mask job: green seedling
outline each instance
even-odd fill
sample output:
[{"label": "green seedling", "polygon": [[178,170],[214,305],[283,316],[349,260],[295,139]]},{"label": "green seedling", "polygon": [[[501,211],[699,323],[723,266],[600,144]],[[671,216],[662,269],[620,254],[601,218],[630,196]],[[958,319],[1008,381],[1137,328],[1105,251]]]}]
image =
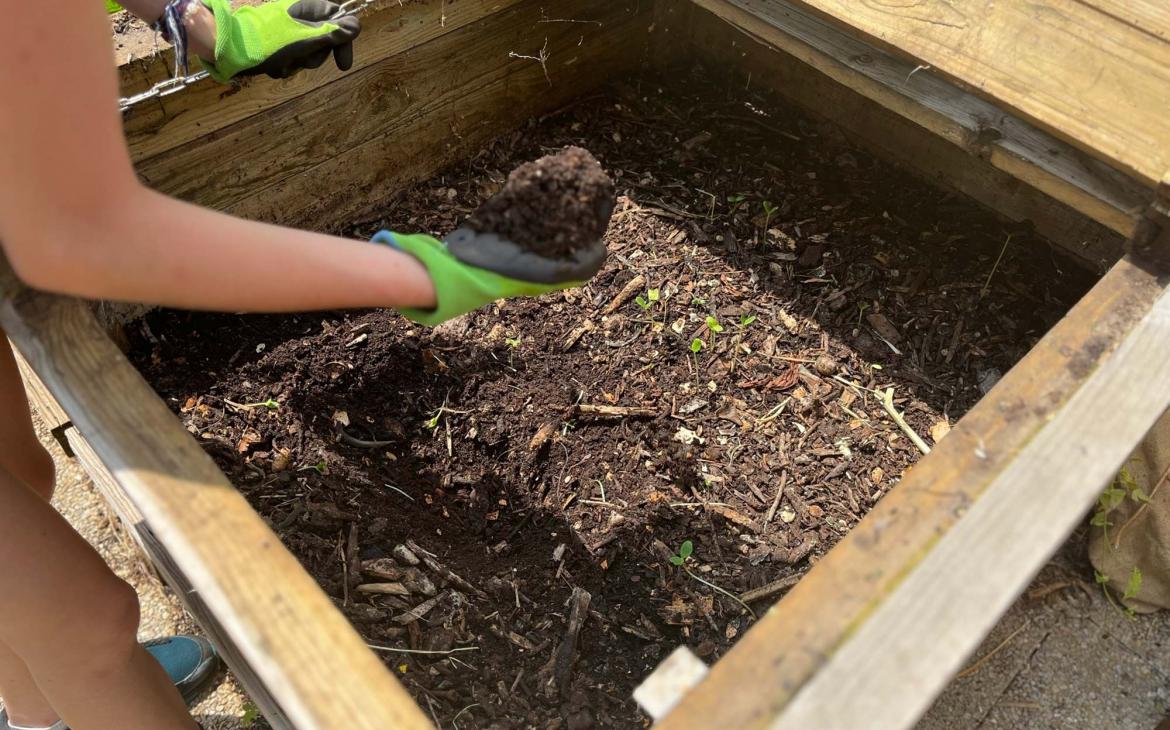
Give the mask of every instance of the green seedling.
[{"label": "green seedling", "polygon": [[[1111,606],[1127,615],[1131,620],[1136,617],[1135,611],[1131,608],[1124,607],[1116,602],[1108,586],[1110,578],[1101,572],[1094,570],[1094,581],[1101,586],[1104,595]],[[1134,566],[1127,581],[1126,587],[1122,595],[1123,601],[1135,598],[1141,587],[1143,578],[1140,569]]]},{"label": "green seedling", "polygon": [[636,304],[645,311],[649,310],[654,304],[660,300],[660,289],[649,289],[645,297],[638,295],[635,299]]},{"label": "green seedling", "polygon": [[249,410],[257,408],[265,408],[274,411],[280,409],[280,403],[272,398],[261,402],[247,403],[239,403],[225,399],[224,402],[234,408],[242,410]]},{"label": "green seedling", "polygon": [[707,300],[693,295],[689,306],[704,306],[707,304]]},{"label": "green seedling", "polygon": [[521,337],[516,337],[514,338],[505,338],[505,342],[509,347],[513,349],[518,348],[521,343]]},{"label": "green seedling", "polygon": [[727,197],[727,200],[731,205],[730,213],[734,213],[745,201],[747,196],[743,193],[737,193]]},{"label": "green seedling", "polygon": [[1113,525],[1109,518],[1111,513],[1119,507],[1127,498],[1140,504],[1149,503],[1150,497],[1138,484],[1127,468],[1123,467],[1109,487],[1099,497],[1096,509],[1090,521],[1091,526],[1100,527],[1108,540],[1108,531]]},{"label": "green seedling", "polygon": [[705,321],[708,328],[711,333],[711,346],[714,347],[715,343],[716,335],[723,332],[724,328],[715,317],[708,315]]},{"label": "green seedling", "polygon": [[769,201],[765,200],[762,205],[765,217],[764,219],[763,230],[767,232],[770,221],[778,209],[778,208]]},{"label": "green seedling", "polygon": [[757,320],[757,316],[753,315],[741,314],[739,318],[738,324],[741,329],[747,328],[749,326]]},{"label": "green seedling", "polygon": [[106,8],[108,14],[113,14],[118,12],[122,10],[122,7],[117,3],[110,0],[106,0],[105,4]]},{"label": "green seedling", "polygon": [[669,562],[673,565],[680,568],[690,577],[700,583],[731,599],[744,608],[754,621],[758,617],[748,605],[737,596],[697,575],[687,567],[687,562],[693,553],[694,548],[692,540],[686,540],[679,546],[678,553],[669,557]]},{"label": "green seedling", "polygon": [[252,728],[261,717],[261,713],[256,705],[248,701],[244,707],[244,711],[241,720],[241,725],[246,728]]},{"label": "green seedling", "polygon": [[700,352],[704,347],[704,342],[700,338],[696,338],[691,341],[690,346],[691,352],[696,354]]}]

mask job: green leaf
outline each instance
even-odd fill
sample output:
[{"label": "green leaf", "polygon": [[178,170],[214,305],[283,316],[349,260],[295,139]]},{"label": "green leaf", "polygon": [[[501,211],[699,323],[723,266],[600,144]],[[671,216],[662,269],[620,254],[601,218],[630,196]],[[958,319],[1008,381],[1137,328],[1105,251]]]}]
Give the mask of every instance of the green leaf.
[{"label": "green leaf", "polygon": [[1103,585],[1108,583],[1109,579],[1106,575],[1094,569],[1094,579],[1097,584]]},{"label": "green leaf", "polygon": [[706,316],[706,323],[708,327],[712,332],[719,333],[725,331],[723,327],[714,316]]},{"label": "green leaf", "polygon": [[670,557],[669,560],[673,565],[681,567],[684,563],[684,559],[676,555]]},{"label": "green leaf", "polygon": [[654,302],[659,301],[660,297],[660,289],[649,289],[647,293],[649,301]]},{"label": "green leaf", "polygon": [[644,310],[649,309],[650,305],[651,306],[649,301],[639,294],[635,299],[636,304]]},{"label": "green leaf", "polygon": [[505,338],[505,342],[508,346],[512,348],[516,348],[520,345],[521,341],[521,337],[516,337],[514,338]]},{"label": "green leaf", "polygon": [[110,0],[106,0],[105,4],[106,8],[108,14],[116,13],[122,10],[122,7],[117,3]]},{"label": "green leaf", "polygon": [[691,540],[686,540],[681,545],[679,551],[679,556],[684,560],[690,557],[693,552],[693,544]]},{"label": "green leaf", "polygon": [[250,702],[245,704],[243,715],[241,719],[241,725],[246,728],[250,728],[260,719],[261,715],[257,706]]},{"label": "green leaf", "polygon": [[1127,582],[1125,590],[1122,597],[1126,600],[1136,597],[1142,586],[1142,575],[1140,570],[1135,566],[1132,571]]},{"label": "green leaf", "polygon": [[1096,527],[1107,528],[1112,526],[1108,519],[1108,513],[1102,510],[1098,510],[1093,516],[1089,524]]},{"label": "green leaf", "polygon": [[757,315],[741,315],[740,322],[741,327],[746,327],[754,323],[757,319]]},{"label": "green leaf", "polygon": [[270,410],[278,410],[280,407],[280,403],[273,399],[268,399],[261,404],[266,408]]},{"label": "green leaf", "polygon": [[703,341],[698,338],[694,338],[690,344],[690,350],[694,353],[698,353],[703,349],[704,345]]},{"label": "green leaf", "polygon": [[1106,512],[1110,512],[1117,508],[1125,498],[1127,493],[1125,489],[1115,486],[1111,486],[1103,492],[1098,501],[1101,509]]},{"label": "green leaf", "polygon": [[1139,487],[1135,487],[1130,493],[1130,496],[1133,501],[1141,503],[1146,503],[1150,502],[1150,497],[1146,494],[1144,490]]},{"label": "green leaf", "polygon": [[746,195],[742,193],[736,193],[738,194],[731,195],[727,197],[728,202],[735,204],[741,203],[746,199]]}]

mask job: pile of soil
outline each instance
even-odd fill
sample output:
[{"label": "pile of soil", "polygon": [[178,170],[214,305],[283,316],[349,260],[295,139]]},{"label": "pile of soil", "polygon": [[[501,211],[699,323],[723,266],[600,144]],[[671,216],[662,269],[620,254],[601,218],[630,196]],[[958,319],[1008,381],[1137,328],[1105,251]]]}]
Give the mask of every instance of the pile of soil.
[{"label": "pile of soil", "polygon": [[481,205],[467,220],[467,225],[475,231],[494,233],[546,258],[565,258],[574,252],[595,245],[605,235],[615,203],[615,186],[594,156],[585,149],[571,145],[558,152],[521,165],[512,171],[500,192]]},{"label": "pile of soil", "polygon": [[542,728],[641,727],[645,723],[629,694],[676,645],[687,643],[708,663],[717,660],[753,622],[738,604],[708,589],[668,562],[683,540],[693,540],[692,572],[747,599],[758,615],[852,527],[921,456],[872,395],[889,386],[910,425],[928,442],[936,441],[1086,290],[1093,278],[1062,259],[1031,233],[869,156],[835,130],[781,103],[698,73],[622,87],[520,131],[402,195],[392,217],[351,227],[359,239],[383,228],[444,233],[500,189],[515,163],[572,144],[592,149],[614,178],[620,198],[608,232],[609,263],[587,286],[546,297],[502,302],[429,331],[384,310],[252,317],[156,311],[132,331],[133,358],[188,427],[372,645],[435,653],[383,652],[388,664],[427,711],[446,727]]}]

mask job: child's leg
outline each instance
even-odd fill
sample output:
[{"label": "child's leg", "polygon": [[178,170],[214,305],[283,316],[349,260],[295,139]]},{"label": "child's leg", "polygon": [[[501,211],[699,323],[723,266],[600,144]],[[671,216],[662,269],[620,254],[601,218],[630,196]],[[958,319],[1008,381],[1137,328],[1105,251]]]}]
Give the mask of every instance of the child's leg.
[{"label": "child's leg", "polygon": [[[138,604],[133,590],[113,574],[97,554],[44,499],[51,488],[51,465],[27,456],[32,452],[43,454],[26,415],[21,384],[6,346],[0,347],[0,455],[0,588],[0,690],[17,723],[42,721],[46,702],[75,728],[123,728],[127,730],[192,730],[196,727],[178,693],[161,667],[137,642]],[[37,484],[35,488],[11,472],[13,468]],[[36,679],[35,691],[29,685],[29,674]],[[21,411],[9,410],[19,403]]]}]

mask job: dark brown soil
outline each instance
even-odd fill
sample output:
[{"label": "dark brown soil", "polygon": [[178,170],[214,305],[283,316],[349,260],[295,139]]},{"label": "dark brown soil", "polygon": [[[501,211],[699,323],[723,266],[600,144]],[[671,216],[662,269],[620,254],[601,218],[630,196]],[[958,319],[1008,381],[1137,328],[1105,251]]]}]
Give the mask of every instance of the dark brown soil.
[{"label": "dark brown soil", "polygon": [[[913,429],[933,443],[1040,337],[1093,280],[1028,232],[871,157],[827,126],[779,103],[696,73],[675,84],[617,87],[521,131],[402,195],[393,217],[353,227],[362,239],[380,228],[448,232],[504,183],[503,170],[570,143],[591,149],[613,175],[620,197],[606,237],[610,256],[605,269],[582,289],[493,306],[428,331],[386,311],[248,317],[157,311],[132,332],[136,362],[214,458],[372,644],[439,654],[382,653],[394,672],[444,727],[541,728],[642,727],[629,693],[675,646],[684,642],[711,663],[753,623],[747,614],[667,562],[683,540],[694,541],[691,570],[729,591],[741,592],[801,575],[895,485],[920,454],[884,413],[871,392],[890,387]],[[553,660],[566,639],[575,588],[592,596],[568,671]],[[754,601],[758,613],[782,595]]]},{"label": "dark brown soil", "polygon": [[591,153],[579,147],[569,146],[558,152],[521,165],[511,172],[500,192],[482,204],[468,219],[467,225],[475,231],[496,233],[528,250],[548,258],[562,258],[595,244],[604,237],[615,203],[615,186]]}]

